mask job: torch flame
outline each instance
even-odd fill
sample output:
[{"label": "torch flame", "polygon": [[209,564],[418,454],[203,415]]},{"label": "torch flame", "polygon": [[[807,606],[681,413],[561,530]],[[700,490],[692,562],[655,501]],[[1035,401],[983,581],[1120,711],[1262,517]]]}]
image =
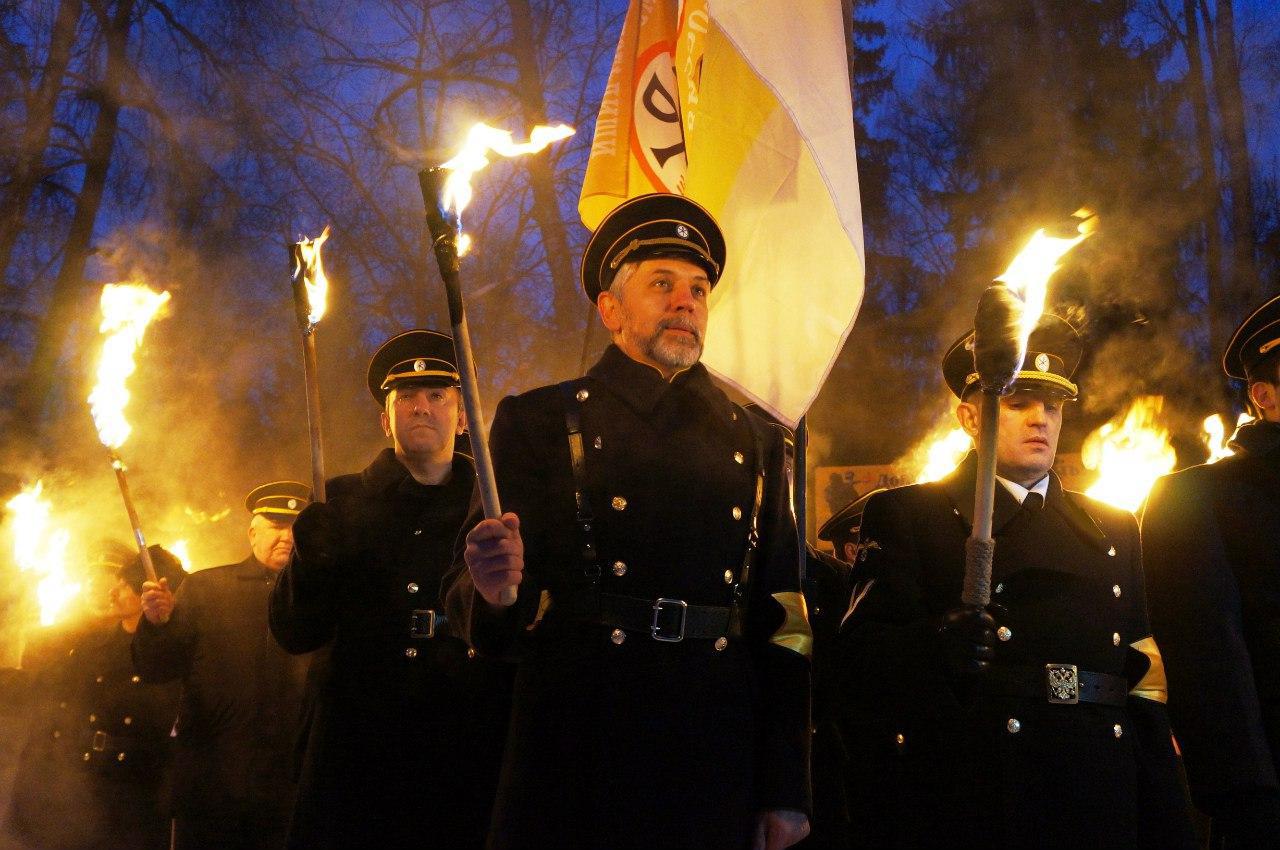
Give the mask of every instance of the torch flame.
[{"label": "torch flame", "polygon": [[124,416],[124,409],[130,397],[125,384],[136,368],[135,355],[147,327],[170,298],[169,292],[156,292],[145,286],[108,284],[103,287],[100,303],[102,316],[99,332],[106,335],[97,372],[97,382],[89,398],[96,427],[102,444],[112,450],[122,447],[132,428]]},{"label": "torch flame", "polygon": [[1075,217],[1083,219],[1076,226],[1077,236],[1066,238],[1049,236],[1044,228],[1038,230],[1000,276],[996,278],[1016,293],[1024,302],[1019,331],[1022,349],[1039,321],[1045,306],[1048,282],[1059,267],[1059,260],[1068,252],[1096,230],[1096,216],[1084,209],[1075,212]]},{"label": "torch flame", "polygon": [[960,463],[971,450],[973,443],[972,439],[962,428],[943,425],[938,428],[910,453],[915,458],[923,460],[923,465],[915,479],[916,484],[936,481],[950,474]]},{"label": "torch flame", "polygon": [[1157,422],[1165,400],[1159,396],[1141,396],[1135,399],[1124,416],[1111,420],[1086,438],[1082,446],[1081,459],[1084,467],[1099,471],[1098,481],[1085,492],[1088,496],[1132,512],[1139,508],[1157,479],[1173,470],[1176,463],[1176,454],[1169,440],[1169,431]]},{"label": "torch flame", "polygon": [[[442,166],[451,172],[445,182],[442,200],[442,206],[455,212],[459,217],[472,200],[473,192],[470,182],[472,175],[486,167],[490,161],[487,154],[491,152],[510,158],[539,152],[554,142],[567,138],[575,133],[575,129],[562,123],[553,126],[539,125],[534,127],[526,143],[514,143],[511,132],[492,127],[480,121],[472,126],[460,151]],[[471,244],[470,238],[463,233],[458,239],[457,250],[460,256],[466,253]]]},{"label": "torch flame", "polygon": [[[1220,415],[1214,414],[1203,420],[1203,438],[1209,451],[1209,456],[1205,463],[1211,464],[1235,454],[1234,450],[1229,447],[1224,424]],[[1237,428],[1255,418],[1246,413],[1240,413],[1236,423]]]},{"label": "torch flame", "polygon": [[168,549],[180,563],[185,572],[191,572],[191,561],[189,540],[184,539],[180,539],[172,542]]},{"label": "torch flame", "polygon": [[321,247],[330,235],[330,227],[326,226],[320,235],[313,239],[303,239],[298,242],[298,266],[294,271],[295,276],[301,271],[304,276],[303,280],[306,292],[309,312],[308,321],[313,326],[323,318],[327,308],[327,298],[329,286],[322,264]]},{"label": "torch flame", "polygon": [[40,622],[43,627],[52,625],[66,606],[81,589],[81,585],[70,581],[67,572],[67,552],[70,541],[70,532],[55,526],[50,503],[43,493],[43,481],[37,481],[35,485],[27,488],[6,503],[6,507],[13,516],[12,526],[14,545],[14,559],[21,571],[32,573],[36,580],[36,597],[40,612]]}]

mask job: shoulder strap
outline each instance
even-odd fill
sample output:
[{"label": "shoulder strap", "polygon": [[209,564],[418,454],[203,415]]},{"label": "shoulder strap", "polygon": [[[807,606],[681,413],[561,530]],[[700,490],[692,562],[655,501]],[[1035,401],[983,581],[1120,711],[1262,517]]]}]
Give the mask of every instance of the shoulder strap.
[{"label": "shoulder strap", "polygon": [[583,584],[598,594],[601,572],[594,536],[594,520],[586,487],[586,463],[581,424],[580,406],[589,397],[582,378],[559,383],[564,408],[566,428],[574,486],[575,518],[581,564],[580,576]]},{"label": "shoulder strap", "polygon": [[[754,453],[754,495],[748,528],[748,534],[742,562],[733,588],[730,621],[730,632],[735,635],[741,635],[752,568],[759,543],[759,517],[763,501],[765,472],[764,463],[764,444],[756,427],[749,418],[744,420],[746,426],[752,435]],[[749,413],[740,408],[742,417],[750,417]]]}]

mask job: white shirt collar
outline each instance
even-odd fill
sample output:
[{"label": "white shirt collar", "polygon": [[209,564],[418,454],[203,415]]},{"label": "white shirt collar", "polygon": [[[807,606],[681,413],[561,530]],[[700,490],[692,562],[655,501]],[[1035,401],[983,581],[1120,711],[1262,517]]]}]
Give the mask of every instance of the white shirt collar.
[{"label": "white shirt collar", "polygon": [[1030,488],[1026,488],[1012,481],[997,475],[997,480],[1006,487],[1006,488],[1019,504],[1022,503],[1029,492],[1038,492],[1043,499],[1047,499],[1047,494],[1049,478],[1047,474]]}]

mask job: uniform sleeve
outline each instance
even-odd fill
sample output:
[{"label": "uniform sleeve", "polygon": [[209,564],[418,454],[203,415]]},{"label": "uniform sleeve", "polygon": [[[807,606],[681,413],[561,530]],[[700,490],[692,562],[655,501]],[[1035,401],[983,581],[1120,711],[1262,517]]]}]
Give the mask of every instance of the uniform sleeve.
[{"label": "uniform sleeve", "polygon": [[759,524],[760,543],[751,580],[744,633],[752,648],[762,694],[760,737],[757,746],[757,805],[761,810],[792,809],[812,813],[810,778],[810,664],[813,640],[800,584],[798,536],[785,471],[781,433],[775,431],[766,445],[766,475]]},{"label": "uniform sleeve", "polygon": [[1138,775],[1135,787],[1139,796],[1136,809],[1139,813],[1141,846],[1150,850],[1181,848],[1192,850],[1195,846],[1188,793],[1178,761],[1166,707],[1167,687],[1160,649],[1151,631],[1148,618],[1142,552],[1136,521],[1126,513],[1124,539],[1129,558],[1130,579],[1127,584],[1132,594],[1132,633],[1139,638],[1129,644],[1129,662],[1126,667],[1131,688],[1126,707],[1133,738]]},{"label": "uniform sleeve", "polygon": [[277,643],[290,654],[304,654],[320,648],[332,640],[336,626],[337,609],[336,605],[338,577],[349,559],[347,542],[351,536],[340,510],[328,503],[312,503],[299,514],[293,528],[294,548],[290,561],[282,570],[269,598],[269,628]]},{"label": "uniform sleeve", "polygon": [[199,588],[200,580],[194,576],[187,578],[179,588],[175,598],[175,605],[169,621],[161,625],[153,625],[145,616],[140,619],[131,646],[135,669],[143,679],[153,683],[169,682],[184,678],[189,674],[198,634],[202,593]]},{"label": "uniform sleeve", "polygon": [[1169,713],[1184,759],[1193,798],[1198,806],[1217,818],[1242,801],[1249,801],[1246,818],[1269,821],[1272,834],[1280,833],[1280,790],[1259,709],[1258,696],[1243,627],[1239,591],[1233,571],[1226,558],[1210,495],[1195,486],[1195,480],[1182,473],[1156,483],[1143,516],[1142,535],[1148,570],[1152,625],[1162,648],[1169,693]]},{"label": "uniform sleeve", "polygon": [[466,534],[484,518],[477,485],[473,493],[471,509],[458,537],[452,570],[445,581],[445,608],[452,631],[482,653],[496,657],[512,658],[517,649],[517,637],[536,615],[541,591],[537,566],[543,550],[548,520],[547,501],[544,496],[547,471],[531,449],[518,413],[518,399],[506,396],[498,405],[490,432],[489,443],[503,511],[515,513],[520,519],[525,556],[525,571],[516,604],[499,612],[492,610],[476,590],[463,558]]}]

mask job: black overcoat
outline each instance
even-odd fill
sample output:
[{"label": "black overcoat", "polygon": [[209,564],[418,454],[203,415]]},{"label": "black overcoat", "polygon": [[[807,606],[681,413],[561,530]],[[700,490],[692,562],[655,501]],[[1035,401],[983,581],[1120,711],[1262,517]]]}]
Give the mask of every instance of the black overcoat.
[{"label": "black overcoat", "polygon": [[246,819],[271,825],[282,834],[293,803],[293,783],[290,767],[299,727],[306,662],[283,651],[270,636],[267,621],[267,599],[278,575],[250,555],[243,562],[193,572],[179,587],[172,619],[159,627],[142,618],[133,642],[133,658],[142,677],[159,682],[182,681],[175,745],[173,811],[176,818]]},{"label": "black overcoat", "polygon": [[[490,440],[504,509],[519,514],[525,549],[525,573],[518,604],[496,617],[478,597],[463,566],[449,592],[451,620],[487,654],[515,652],[519,658],[510,734],[490,840],[495,848],[685,848],[742,850],[758,809],[809,809],[807,748],[810,634],[800,594],[797,537],[787,494],[782,431],[757,421],[728,400],[700,363],[669,381],[612,346],[567,396],[557,385],[506,398],[498,405]],[[586,490],[603,593],[651,602],[661,597],[714,608],[729,606],[747,546],[758,456],[765,471],[757,556],[752,570],[742,635],[662,643],[640,628],[615,635],[611,624],[589,623],[592,594],[577,525],[566,420],[566,405],[577,406],[585,449]]]},{"label": "black overcoat", "polygon": [[161,802],[170,755],[169,736],[175,720],[179,696],[177,683],[153,684],[135,672],[130,651],[132,636],[117,623],[97,626],[57,642],[42,665],[24,657],[24,667],[33,668],[31,726],[15,778],[9,826],[31,846],[51,850],[74,848],[81,850],[163,850],[169,846],[169,821]]},{"label": "black overcoat", "polygon": [[1280,582],[1280,424],[1257,422],[1241,426],[1232,444],[1238,453],[1215,464],[1193,467],[1161,479],[1152,490],[1143,516],[1142,535],[1147,558],[1152,622],[1164,651],[1170,689],[1169,709],[1196,805],[1215,818],[1215,831],[1232,832],[1235,821],[1251,820],[1253,829],[1280,836]]},{"label": "black overcoat", "polygon": [[441,581],[451,566],[455,541],[470,504],[474,473],[470,458],[457,454],[448,481],[432,487],[418,483],[387,448],[362,473],[338,477],[327,484],[328,503],[305,508],[295,526],[295,553],[271,596],[271,629],[282,645],[294,653],[322,649],[311,675],[305,754],[299,784],[298,803],[290,831],[290,846],[300,848],[408,846],[463,848],[483,846],[509,713],[510,665],[480,657],[439,623],[432,638],[429,611],[441,611]]},{"label": "black overcoat", "polygon": [[[848,706],[847,739],[859,786],[850,790],[856,846],[894,847],[1107,848],[1172,848],[1193,846],[1187,802],[1180,780],[1163,701],[1163,679],[1147,619],[1137,524],[1130,514],[1064,490],[1052,472],[1043,509],[1027,513],[1000,483],[996,487],[992,614],[1001,629],[991,673],[972,692],[957,692],[947,676],[935,626],[943,613],[959,604],[974,497],[975,458],[973,454],[944,481],[889,490],[870,499],[862,520],[859,555],[871,584],[852,607],[843,627],[846,657],[842,687]],[[1045,670],[1047,664],[1074,664],[1080,670],[1120,677],[1131,687],[1124,705],[1048,703]]]}]

